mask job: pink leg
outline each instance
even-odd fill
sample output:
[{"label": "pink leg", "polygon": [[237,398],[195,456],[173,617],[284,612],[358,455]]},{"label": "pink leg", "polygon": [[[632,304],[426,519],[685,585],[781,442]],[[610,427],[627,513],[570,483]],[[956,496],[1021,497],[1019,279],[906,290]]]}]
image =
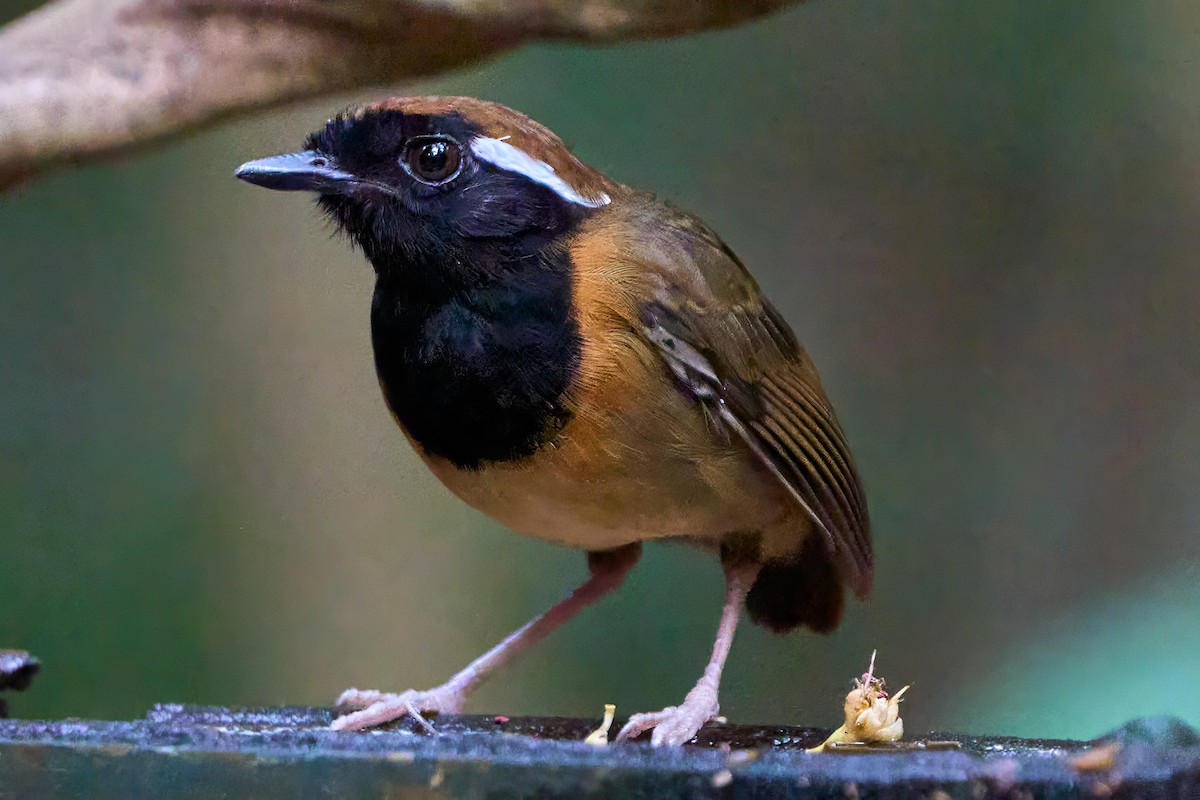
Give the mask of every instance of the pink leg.
[{"label": "pink leg", "polygon": [[410,715],[431,733],[434,728],[423,718],[422,713],[458,713],[464,705],[468,695],[487,677],[517,654],[534,644],[603,596],[619,587],[640,556],[640,544],[634,544],[612,551],[589,554],[590,577],[569,596],[507,637],[440,686],[426,691],[409,690],[396,695],[366,690],[349,689],[338,699],[338,705],[361,709],[336,719],[331,726],[334,730],[360,730]]},{"label": "pink leg", "polygon": [[680,706],[664,708],[662,711],[634,714],[618,734],[617,742],[632,739],[653,728],[652,745],[679,745],[691,740],[704,724],[718,716],[719,712],[718,695],[720,680],[747,594],[759,571],[760,564],[742,564],[726,566],[726,601],[723,608],[711,658],[702,676]]}]

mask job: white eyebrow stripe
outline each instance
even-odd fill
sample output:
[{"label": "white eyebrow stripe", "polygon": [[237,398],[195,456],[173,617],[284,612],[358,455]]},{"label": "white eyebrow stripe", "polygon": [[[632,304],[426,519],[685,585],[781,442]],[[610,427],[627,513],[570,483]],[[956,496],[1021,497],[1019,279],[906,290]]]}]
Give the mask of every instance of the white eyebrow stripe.
[{"label": "white eyebrow stripe", "polygon": [[598,199],[590,199],[583,196],[557,175],[553,167],[545,162],[535,158],[519,148],[501,139],[477,136],[470,141],[470,148],[476,157],[499,169],[519,174],[550,189],[567,201],[587,207],[593,208],[606,205],[610,202],[609,196],[603,192]]}]

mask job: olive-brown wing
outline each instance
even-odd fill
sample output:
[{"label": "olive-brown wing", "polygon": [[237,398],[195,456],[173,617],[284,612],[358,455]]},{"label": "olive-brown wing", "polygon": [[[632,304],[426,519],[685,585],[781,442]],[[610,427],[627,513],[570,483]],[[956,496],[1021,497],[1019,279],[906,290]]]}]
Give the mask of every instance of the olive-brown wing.
[{"label": "olive-brown wing", "polygon": [[753,280],[733,254],[701,224],[692,220],[686,233],[706,246],[689,248],[688,257],[656,266],[662,283],[656,298],[642,307],[643,334],[654,344],[680,389],[708,408],[714,423],[740,438],[813,519],[843,580],[861,598],[869,592],[872,579],[872,555],[867,508],[863,490],[847,443],[813,365],[785,322],[760,293]]}]

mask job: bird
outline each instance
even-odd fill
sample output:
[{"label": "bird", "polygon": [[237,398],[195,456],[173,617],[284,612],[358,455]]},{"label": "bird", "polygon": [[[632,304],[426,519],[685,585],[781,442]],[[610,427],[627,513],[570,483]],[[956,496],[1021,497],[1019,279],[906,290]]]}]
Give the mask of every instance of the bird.
[{"label": "bird", "polygon": [[866,497],[845,436],[809,355],[738,257],[704,222],[649,193],[615,181],[579,158],[547,127],[499,103],[465,97],[397,97],[346,109],[309,135],[299,151],[246,162],[235,177],[267,189],[315,193],[318,206],[367,258],[376,273],[370,316],[374,364],[385,403],[411,446],[436,477],[461,500],[512,530],[587,552],[588,577],[571,593],[434,689],[394,693],[349,689],[338,700],[337,730],[361,730],[404,718],[433,731],[426,715],[459,713],[473,689],[516,655],[622,584],[648,541],[678,541],[717,555],[725,576],[725,595],[711,658],[680,704],[630,716],[616,738],[669,746],[686,743],[719,714],[719,683],[741,616],[781,634],[802,627],[830,633],[842,619],[846,590],[865,600],[872,584],[873,558]]}]

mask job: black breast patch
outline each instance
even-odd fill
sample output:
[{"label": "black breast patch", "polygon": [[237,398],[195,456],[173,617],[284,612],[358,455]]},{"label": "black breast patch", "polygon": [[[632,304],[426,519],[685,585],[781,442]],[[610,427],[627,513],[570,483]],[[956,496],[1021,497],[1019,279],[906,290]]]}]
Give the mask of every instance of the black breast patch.
[{"label": "black breast patch", "polygon": [[564,253],[559,259],[530,258],[505,270],[502,275],[450,295],[414,297],[402,273],[380,272],[372,306],[372,333],[377,371],[387,404],[408,433],[427,453],[447,459],[462,469],[477,469],[490,462],[515,462],[528,457],[553,438],[571,416],[566,397],[579,365],[581,345],[571,309],[571,281],[569,260]]}]

